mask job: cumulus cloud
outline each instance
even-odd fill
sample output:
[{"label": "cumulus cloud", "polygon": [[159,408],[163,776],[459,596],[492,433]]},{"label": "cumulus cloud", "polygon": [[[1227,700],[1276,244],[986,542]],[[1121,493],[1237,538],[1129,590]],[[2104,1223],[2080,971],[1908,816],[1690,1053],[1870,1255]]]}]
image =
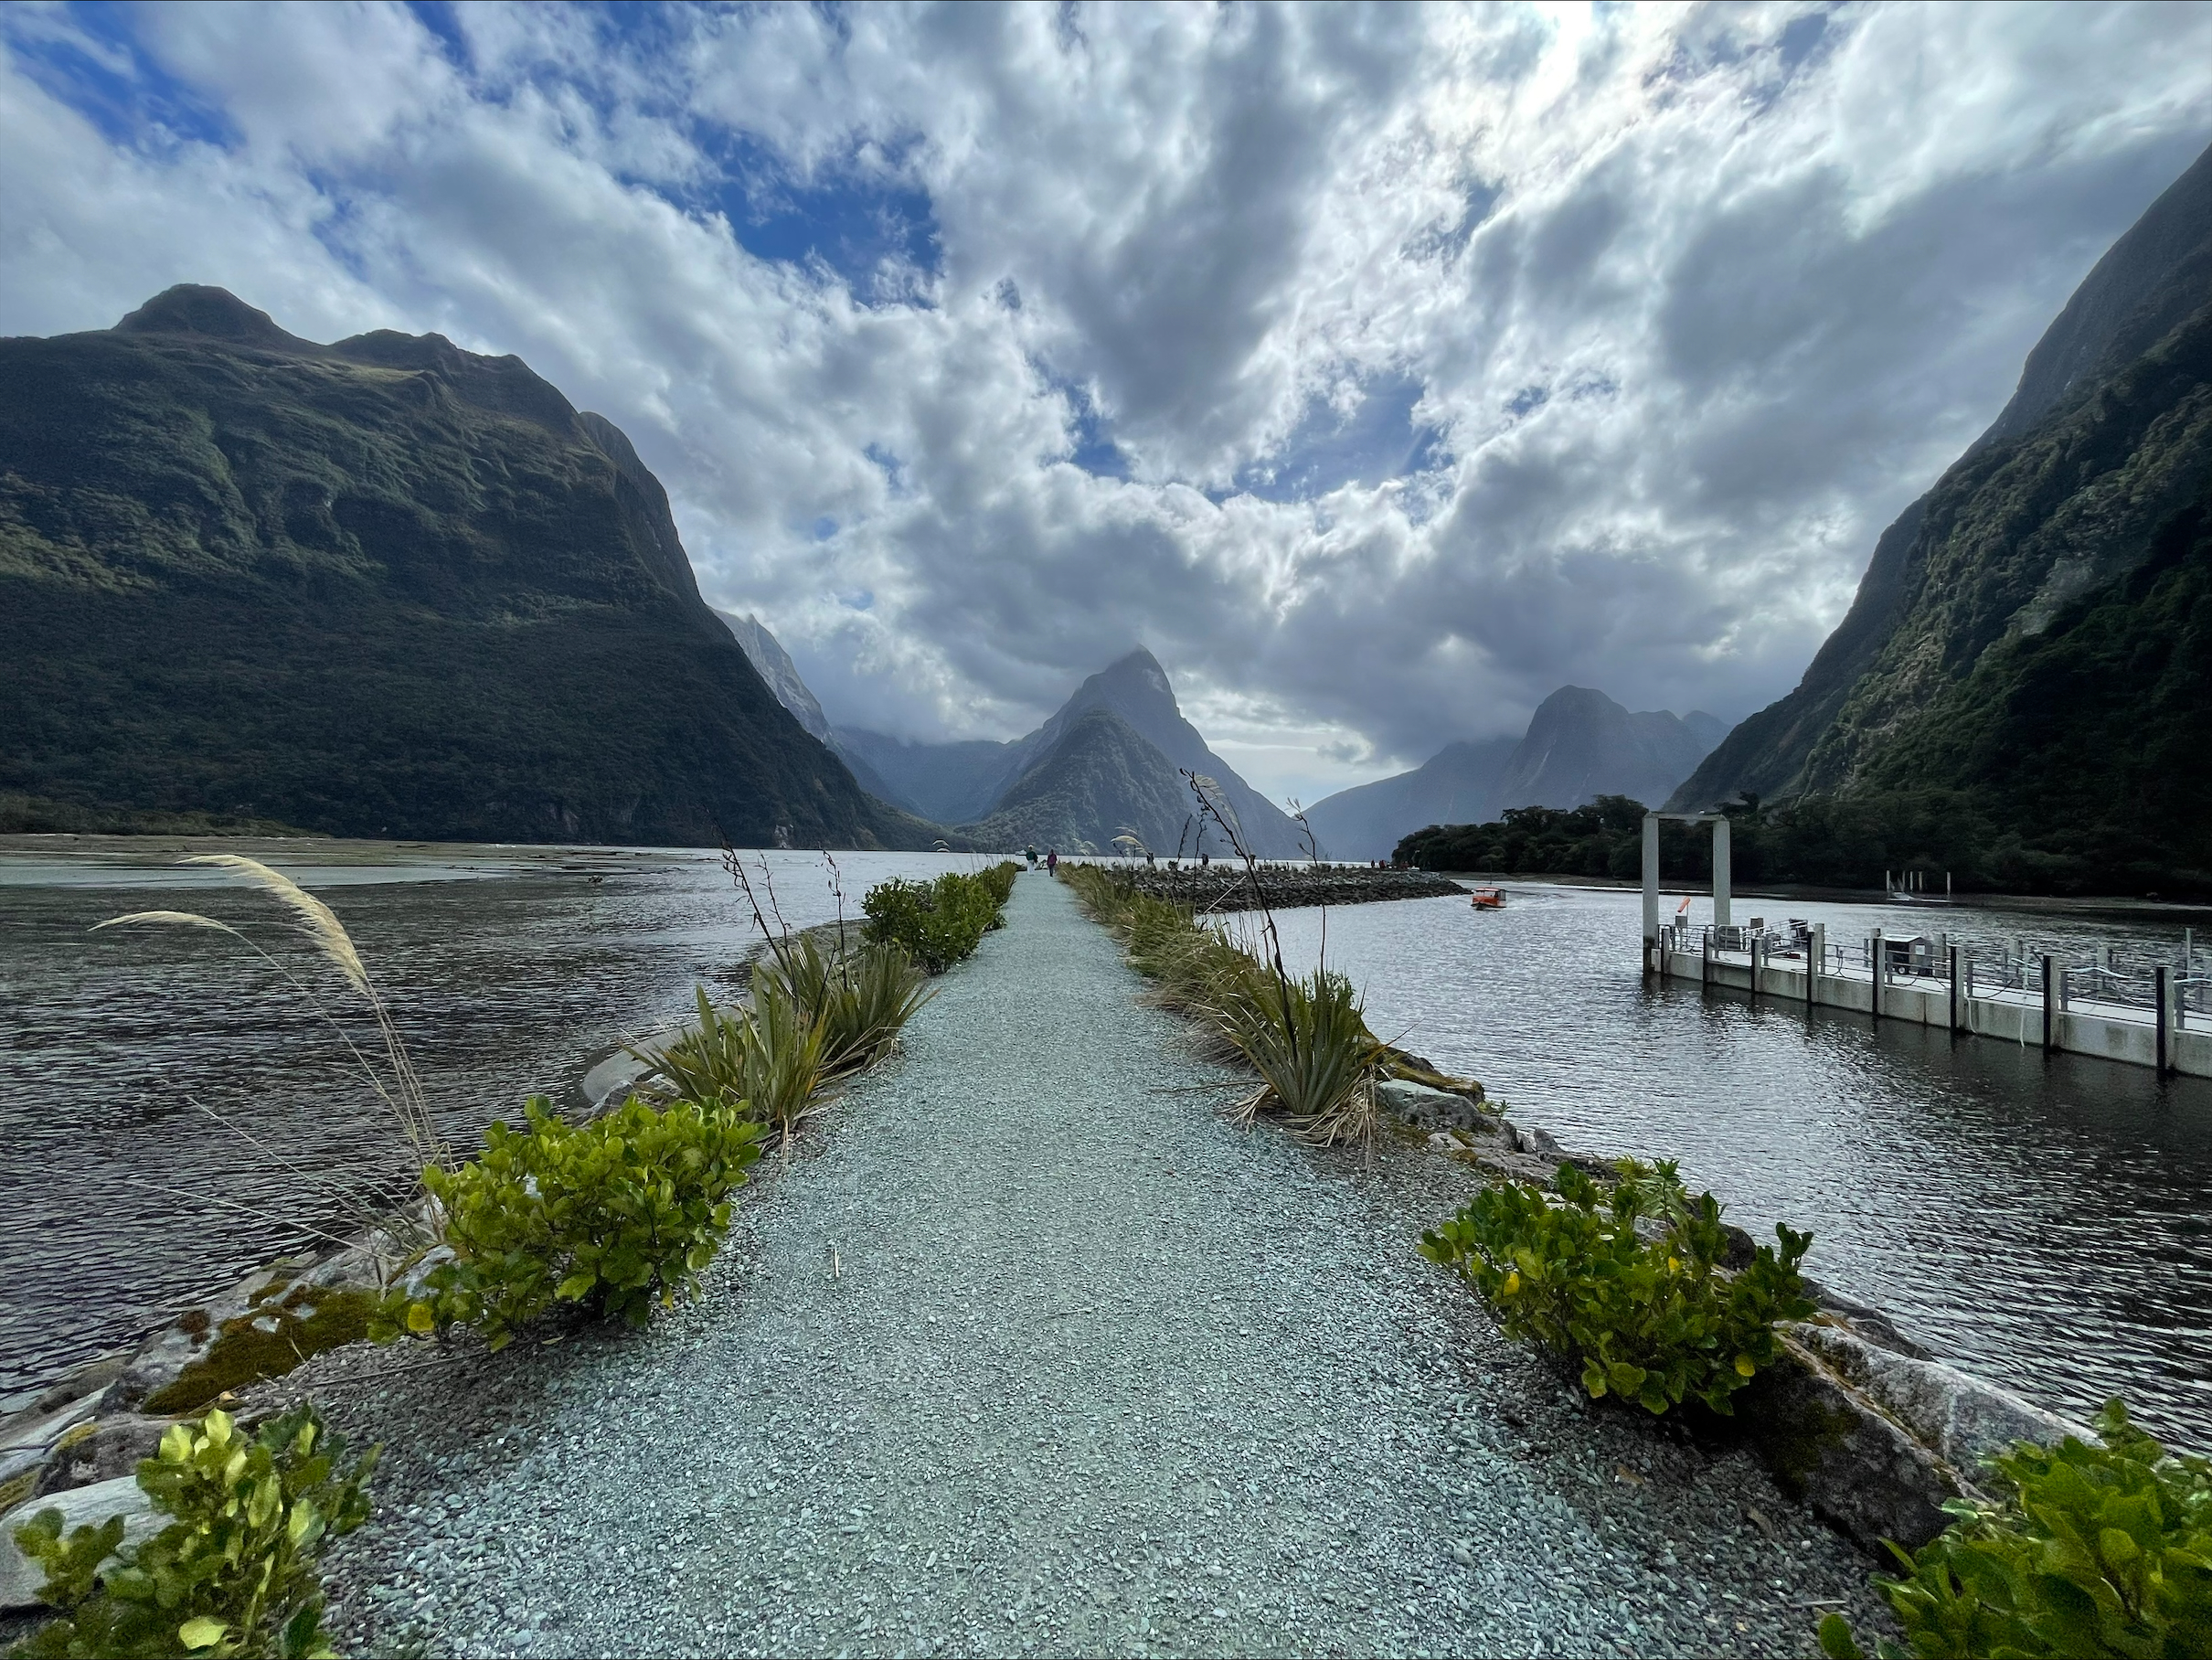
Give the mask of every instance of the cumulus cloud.
[{"label": "cumulus cloud", "polygon": [[305,335],[435,328],[476,349],[513,353],[627,430],[666,484],[709,599],[771,622],[836,718],[919,736],[1011,735],[1133,643],[1161,655],[1203,728],[1264,787],[1306,796],[1420,759],[1447,740],[1514,729],[1558,684],[1596,684],[1632,705],[1741,715],[1785,690],[1845,606],[1878,529],[1995,414],[2034,339],[2096,257],[2212,135],[2212,11],[2202,5],[1875,7],[1783,5],[1714,7],[952,5],[760,9],[12,6],[0,12],[0,328],[21,334],[101,326],[172,281],[219,282]]}]

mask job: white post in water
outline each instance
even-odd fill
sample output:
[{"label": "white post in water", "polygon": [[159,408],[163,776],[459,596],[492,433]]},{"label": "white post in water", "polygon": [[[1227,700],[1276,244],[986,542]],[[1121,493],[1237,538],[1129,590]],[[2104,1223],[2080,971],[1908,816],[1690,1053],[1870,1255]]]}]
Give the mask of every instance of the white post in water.
[{"label": "white post in water", "polygon": [[1713,895],[1714,923],[1717,927],[1728,927],[1731,921],[1730,823],[1724,813],[1714,816],[1712,835]]},{"label": "white post in water", "polygon": [[1645,967],[1648,972],[1656,965],[1656,956],[1659,947],[1659,899],[1660,816],[1654,811],[1645,814],[1643,824],[1642,863],[1643,894],[1643,930],[1645,952]]}]

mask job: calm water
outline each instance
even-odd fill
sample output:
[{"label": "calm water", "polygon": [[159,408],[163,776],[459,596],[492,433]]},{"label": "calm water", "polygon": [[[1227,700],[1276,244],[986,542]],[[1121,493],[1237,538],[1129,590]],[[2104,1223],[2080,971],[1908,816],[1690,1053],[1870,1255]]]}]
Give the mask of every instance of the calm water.
[{"label": "calm water", "polygon": [[[1645,985],[1637,973],[1638,894],[1515,885],[1501,912],[1440,899],[1327,910],[1328,960],[1365,987],[1370,1026],[1451,1069],[1476,1077],[1517,1113],[1582,1151],[1679,1159],[1686,1179],[1720,1196],[1733,1218],[1767,1238],[1777,1220],[1815,1231],[1810,1272],[1885,1310],[1937,1355],[2060,1409],[2084,1414],[2116,1392],[2155,1431],[2197,1450],[2212,1449],[2212,1083],[2126,1067],[1824,1010],[1808,1012],[1673,982]],[[2023,935],[2054,949],[2180,942],[2180,929],[1963,908],[1912,916],[1912,928],[1962,932],[1987,945]],[[1739,900],[1739,913],[1825,920],[1834,943],[1906,926],[1900,908]],[[1312,963],[1324,913],[1296,910],[1279,916],[1287,957]]]},{"label": "calm water", "polygon": [[[282,924],[276,908],[218,873],[120,859],[0,853],[0,1412],[69,1363],[127,1343],[172,1306],[345,1223],[277,1161],[342,1179],[394,1164],[389,1121],[354,1074],[318,1005],[236,940],[198,929],[86,930],[117,913],[160,908],[206,913],[244,928],[359,1038],[364,1024],[344,987]],[[535,1091],[563,1096],[590,1060],[686,1012],[694,984],[727,974],[758,937],[743,902],[711,856],[665,850],[367,850],[342,847],[300,857],[263,855],[332,904],[382,987],[451,1136],[466,1145]],[[833,917],[836,905],[816,856],[769,854],[784,914],[794,928]],[[931,855],[841,855],[849,907],[874,880],[966,864]]]}]

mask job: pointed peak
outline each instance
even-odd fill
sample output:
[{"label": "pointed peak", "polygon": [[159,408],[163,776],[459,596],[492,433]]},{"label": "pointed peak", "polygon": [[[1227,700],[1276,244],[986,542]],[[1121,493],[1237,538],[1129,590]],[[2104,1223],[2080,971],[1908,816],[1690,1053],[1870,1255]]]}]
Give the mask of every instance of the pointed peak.
[{"label": "pointed peak", "polygon": [[1089,681],[1101,690],[1118,694],[1164,699],[1171,708],[1177,707],[1173,686],[1163,667],[1149,651],[1140,646],[1113,662]]},{"label": "pointed peak", "polygon": [[312,345],[282,330],[267,313],[250,306],[222,287],[179,283],[162,292],[119,321],[116,332],[197,335],[241,344],[278,346],[303,346]]}]

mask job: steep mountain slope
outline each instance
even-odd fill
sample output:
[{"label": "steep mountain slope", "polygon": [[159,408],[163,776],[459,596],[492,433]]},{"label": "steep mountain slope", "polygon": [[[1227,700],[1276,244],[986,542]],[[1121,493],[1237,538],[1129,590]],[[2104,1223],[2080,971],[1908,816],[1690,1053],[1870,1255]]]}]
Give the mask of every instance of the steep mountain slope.
[{"label": "steep mountain slope", "polygon": [[664,491],[611,424],[580,412],[518,359],[468,354],[441,338],[377,332],[324,346],[293,337],[221,289],[176,287],[105,331],[0,342],[0,790],[86,807],[248,815],[347,835],[673,842],[911,842],[919,827],[867,800],[846,769],[782,708],[697,592]]},{"label": "steep mountain slope", "polygon": [[942,824],[961,824],[991,813],[1006,786],[1010,743],[990,740],[932,742],[902,740],[866,729],[836,727],[831,741],[868,789],[884,799]]},{"label": "steep mountain slope", "polygon": [[1356,859],[1387,858],[1403,835],[1430,825],[1476,823],[1494,818],[1499,809],[1498,786],[1519,741],[1515,738],[1450,743],[1419,769],[1335,793],[1308,810],[1308,819],[1319,839],[1334,857]]},{"label": "steep mountain slope", "polygon": [[774,634],[753,615],[739,616],[717,610],[716,614],[722,620],[771,693],[813,738],[835,748],[830,723],[788,654]]},{"label": "steep mountain slope", "polygon": [[[2094,592],[2112,600],[2159,538],[2200,497],[2207,460],[2199,328],[2212,288],[2212,149],[2208,149],[2104,255],[2030,355],[2015,397],[1976,444],[1881,537],[1850,612],[1790,695],[1742,723],[1683,786],[1670,805],[1696,809],[1749,791],[1766,796],[1861,788],[1908,778],[1962,787],[1995,779],[2009,761],[1978,774],[1944,777],[1936,758],[1985,751],[2007,697],[1993,678],[2006,664],[2022,670],[2035,653],[2009,653],[1992,663],[1974,697],[1962,691],[1993,649],[2045,633]],[[2092,795],[2108,796],[2119,782],[2094,761],[2081,781]],[[1912,766],[1881,759],[1891,743],[1921,759]]]},{"label": "steep mountain slope", "polygon": [[1725,729],[1716,718],[1699,711],[1684,718],[1664,710],[1633,713],[1594,688],[1565,686],[1552,694],[1535,712],[1498,784],[1498,806],[1576,807],[1601,794],[1621,794],[1653,804],[1663,801],[1698,764]]},{"label": "steep mountain slope", "polygon": [[1190,794],[1167,758],[1113,709],[1093,706],[1064,725],[1041,758],[1022,774],[988,817],[962,830],[979,848],[1054,847],[1062,852],[1123,853],[1112,838],[1132,828],[1158,853],[1172,850],[1191,807]]},{"label": "steep mountain slope", "polygon": [[1664,710],[1632,714],[1600,691],[1562,686],[1538,708],[1522,738],[1451,744],[1418,770],[1334,794],[1309,811],[1309,821],[1333,854],[1345,857],[1389,857],[1405,836],[1429,826],[1485,823],[1510,806],[1575,807],[1607,793],[1655,803],[1670,793],[1726,733],[1724,723],[1699,710],[1680,718]]},{"label": "steep mountain slope", "polygon": [[[1139,648],[1084,682],[1057,713],[1035,732],[1009,746],[1001,800],[1010,799],[1023,776],[1052,753],[1086,713],[1103,708],[1118,716],[1168,762],[1164,784],[1177,793],[1188,813],[1192,797],[1178,771],[1187,770],[1217,780],[1230,803],[1248,847],[1261,857],[1297,857],[1306,851],[1298,829],[1284,812],[1260,795],[1209,749],[1202,736],[1183,718],[1165,672],[1149,652]],[[1217,832],[1193,828],[1192,852],[1204,848],[1218,857],[1228,851]],[[1176,837],[1172,831],[1154,851],[1173,849]]]}]

